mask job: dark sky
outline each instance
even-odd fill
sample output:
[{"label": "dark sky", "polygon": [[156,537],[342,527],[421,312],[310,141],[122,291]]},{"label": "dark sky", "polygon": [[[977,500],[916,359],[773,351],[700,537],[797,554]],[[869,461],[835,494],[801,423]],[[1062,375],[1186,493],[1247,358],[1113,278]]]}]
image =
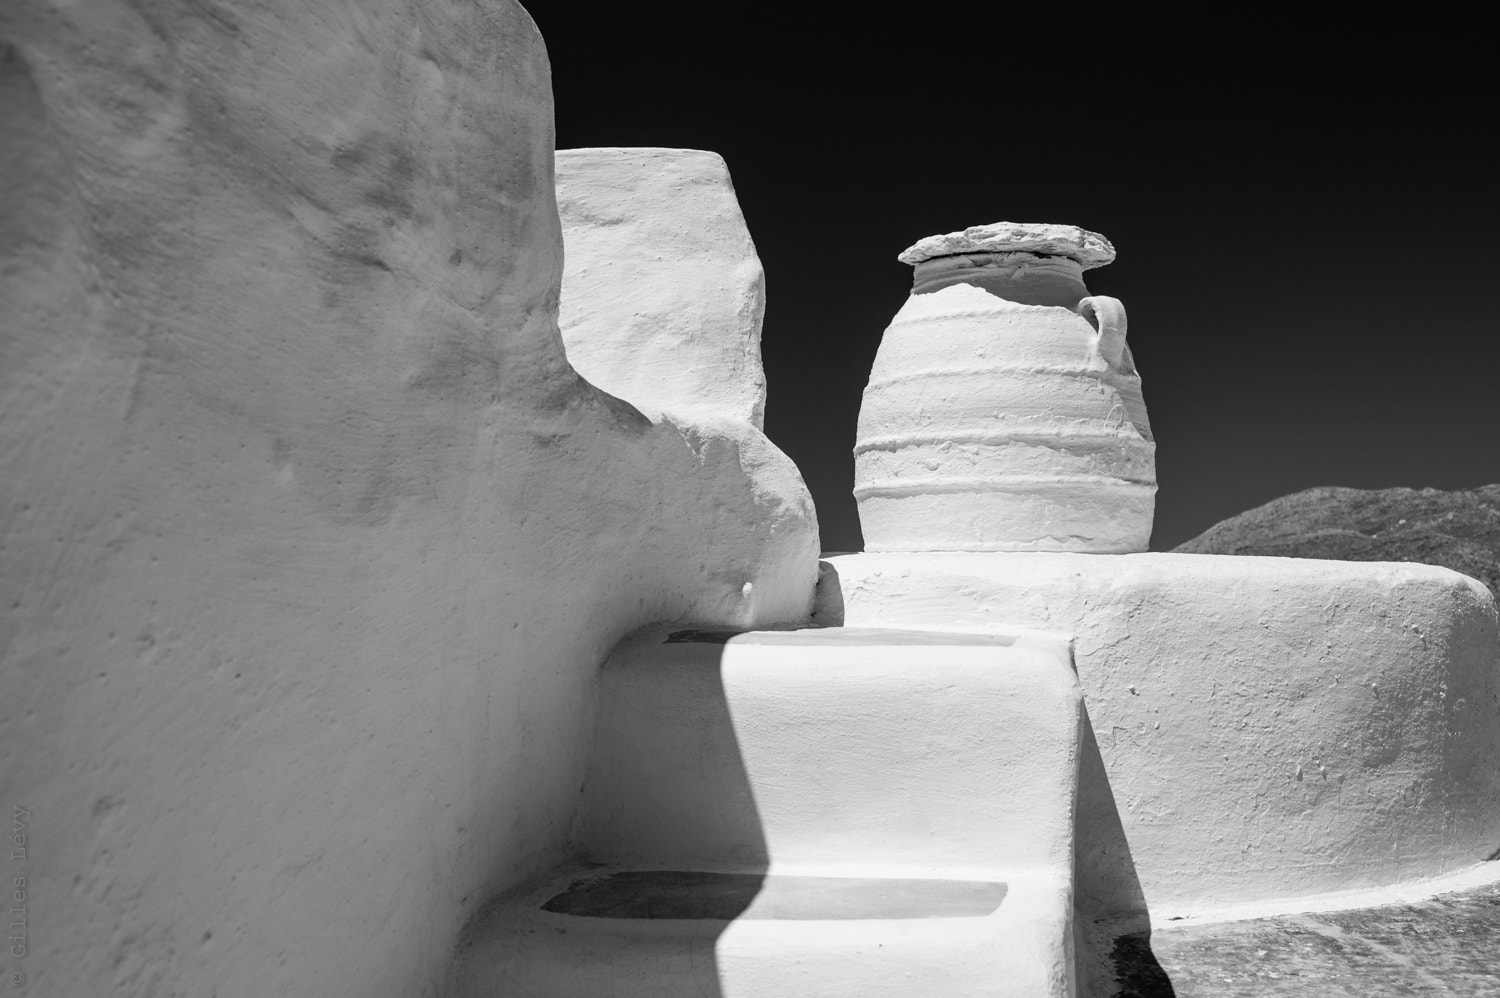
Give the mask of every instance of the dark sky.
[{"label": "dark sky", "polygon": [[552,56],[559,147],[631,145],[709,149],[724,155],[768,278],[763,350],[769,388],[766,432],[799,464],[817,503],[826,550],[859,549],[851,454],[859,401],[882,330],[907,296],[911,271],[894,257],[921,236],[999,220],[1073,223],[1105,234],[1119,250],[1117,263],[1088,273],[1090,290],[1123,299],[1158,446],[1155,550],[1168,549],[1231,515],[1311,485],[1459,488],[1500,481],[1500,448],[1493,437],[1500,355],[1500,214],[1495,59],[1475,25],[1454,24],[1428,39],[1393,21],[1313,35],[1305,24],[1253,22],[1207,33],[1133,22],[1103,25],[1071,6],[1047,20],[1019,16],[1014,5],[908,5],[900,18],[879,20],[866,5],[832,5],[794,16],[792,5],[624,4],[571,9],[530,4]]}]

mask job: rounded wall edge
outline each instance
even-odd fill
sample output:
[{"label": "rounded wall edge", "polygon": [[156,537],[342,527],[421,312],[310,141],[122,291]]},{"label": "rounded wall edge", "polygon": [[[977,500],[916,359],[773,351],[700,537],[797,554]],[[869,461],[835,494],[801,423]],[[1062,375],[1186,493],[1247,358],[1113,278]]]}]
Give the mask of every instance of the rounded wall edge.
[{"label": "rounded wall edge", "polygon": [[1104,916],[1124,916],[1150,907],[1201,908],[1388,885],[1444,874],[1484,860],[1500,845],[1500,644],[1493,598],[1478,582],[1432,566],[1164,554],[930,553],[835,556],[825,559],[839,577],[846,624],[982,630],[1021,625],[1071,632],[1100,766],[1082,774],[1077,858],[1080,902]]}]

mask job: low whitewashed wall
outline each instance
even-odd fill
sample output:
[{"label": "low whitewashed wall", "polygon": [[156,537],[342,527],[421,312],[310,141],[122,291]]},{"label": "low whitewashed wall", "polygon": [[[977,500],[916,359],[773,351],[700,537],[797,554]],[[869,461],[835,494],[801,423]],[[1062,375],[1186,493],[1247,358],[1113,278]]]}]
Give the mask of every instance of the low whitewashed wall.
[{"label": "low whitewashed wall", "polygon": [[827,604],[842,600],[847,625],[965,630],[1030,626],[1075,635],[1075,656],[1104,770],[1084,765],[1079,808],[1079,896],[1087,911],[1123,916],[1147,903],[1153,913],[1381,885],[1453,871],[1482,861],[1500,846],[1500,645],[1494,600],[1477,580],[1431,566],[1172,554],[1099,555],[1017,554],[864,554],[830,558]]},{"label": "low whitewashed wall", "polygon": [[744,624],[802,616],[817,567],[813,506],[791,462],[745,424],[655,421],[583,383],[568,365],[555,322],[562,248],[553,191],[549,67],[536,27],[513,1],[388,0],[275,6],[23,0],[5,15],[0,81],[6,183],[0,186],[0,558],[0,800],[28,812],[26,855],[7,869],[27,879],[24,956],[9,961],[35,995],[425,995],[440,986],[459,926],[485,899],[558,858],[582,782],[595,671],[623,632],[661,618]]}]

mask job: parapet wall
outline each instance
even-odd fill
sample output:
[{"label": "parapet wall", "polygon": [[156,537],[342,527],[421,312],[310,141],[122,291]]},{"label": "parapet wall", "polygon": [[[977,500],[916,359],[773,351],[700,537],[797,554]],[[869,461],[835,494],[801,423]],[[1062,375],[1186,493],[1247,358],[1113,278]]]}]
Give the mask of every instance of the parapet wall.
[{"label": "parapet wall", "polygon": [[831,557],[847,625],[980,630],[1027,626],[1075,635],[1074,651],[1102,769],[1084,759],[1079,814],[1079,896],[1084,909],[1120,917],[1149,904],[1151,915],[1383,885],[1451,872],[1483,861],[1500,846],[1500,640],[1494,600],[1481,583],[1434,566],[1173,554],[1098,555],[1018,554],[868,554]]}]

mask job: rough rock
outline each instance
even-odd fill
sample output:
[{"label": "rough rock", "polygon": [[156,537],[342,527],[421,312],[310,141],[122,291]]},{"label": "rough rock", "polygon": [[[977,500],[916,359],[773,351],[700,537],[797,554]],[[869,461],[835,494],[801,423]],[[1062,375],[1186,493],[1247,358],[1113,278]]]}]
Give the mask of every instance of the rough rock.
[{"label": "rough rock", "polygon": [[532,19],[511,0],[222,5],[193,0],[18,0],[0,14],[0,156],[0,550],[0,798],[29,812],[29,850],[11,873],[27,878],[27,993],[54,995],[418,995],[438,990],[460,925],[494,893],[559,861],[582,777],[597,666],[622,634],[653,620],[768,623],[805,614],[816,572],[817,532],[810,500],[791,462],[744,422],[650,418],[582,381],[568,364],[555,320],[563,253],[551,171],[553,140],[548,59]]},{"label": "rough rock", "polygon": [[1331,487],[1313,488],[1289,495],[1223,521],[1174,549],[1182,553],[1256,555],[1355,561],[1416,562],[1444,566],[1484,582],[1493,592],[1500,593],[1500,484],[1453,491],[1400,488],[1371,490]]},{"label": "rough rock", "polygon": [[937,257],[974,253],[1012,253],[1023,252],[1070,258],[1086,270],[1113,262],[1116,255],[1112,244],[1103,236],[1076,226],[1046,223],[997,222],[969,227],[961,231],[925,237],[901,253],[897,259],[912,266]]},{"label": "rough rock", "polygon": [[591,383],[636,405],[682,412],[704,410],[762,426],[766,391],[759,344],[765,299],[764,273],[739,206],[724,159],[714,152],[655,148],[585,148],[557,152],[557,194],[564,235],[565,257],[560,324],[570,362]]}]

